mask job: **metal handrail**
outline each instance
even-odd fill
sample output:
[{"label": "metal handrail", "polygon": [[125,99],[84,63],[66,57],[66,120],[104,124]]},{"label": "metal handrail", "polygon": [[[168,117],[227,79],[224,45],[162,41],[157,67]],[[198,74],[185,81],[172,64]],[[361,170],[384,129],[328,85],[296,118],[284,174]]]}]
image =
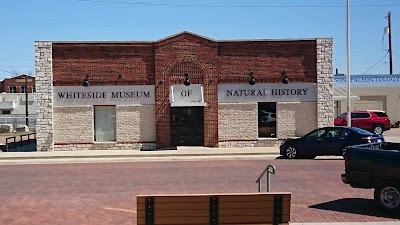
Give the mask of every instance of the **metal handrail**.
[{"label": "metal handrail", "polygon": [[[31,133],[27,134],[19,135],[20,140],[19,143],[21,148],[24,144],[25,146],[25,141],[31,142],[29,141],[36,139],[36,133]],[[13,143],[15,149],[16,147],[17,149],[17,142],[18,144],[17,140],[16,142],[17,136],[11,136],[13,137],[8,137],[6,138],[5,151],[8,152],[9,150],[9,145],[12,143]],[[23,140],[23,136],[24,137],[27,136],[28,138],[27,140]],[[13,139],[13,142],[11,142],[8,141],[12,139]],[[31,135],[33,135],[33,139],[31,139]]]},{"label": "metal handrail", "polygon": [[270,192],[270,174],[275,174],[275,172],[276,170],[274,165],[270,164],[264,169],[264,170],[261,175],[260,175],[256,181],[257,184],[258,182],[258,192],[261,192],[261,180],[263,176],[264,176],[266,172],[267,174],[267,192]]}]

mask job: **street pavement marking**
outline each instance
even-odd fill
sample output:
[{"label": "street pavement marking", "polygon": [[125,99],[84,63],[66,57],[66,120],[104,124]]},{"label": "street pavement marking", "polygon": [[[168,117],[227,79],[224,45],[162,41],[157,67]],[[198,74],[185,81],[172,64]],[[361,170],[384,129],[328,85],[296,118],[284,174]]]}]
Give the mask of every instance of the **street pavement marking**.
[{"label": "street pavement marking", "polygon": [[308,206],[302,205],[291,204],[291,206],[300,207],[304,208],[308,208]]},{"label": "street pavement marking", "polygon": [[109,210],[119,211],[124,212],[132,213],[136,214],[137,212],[137,210],[124,209],[118,208],[105,207],[104,209]]}]

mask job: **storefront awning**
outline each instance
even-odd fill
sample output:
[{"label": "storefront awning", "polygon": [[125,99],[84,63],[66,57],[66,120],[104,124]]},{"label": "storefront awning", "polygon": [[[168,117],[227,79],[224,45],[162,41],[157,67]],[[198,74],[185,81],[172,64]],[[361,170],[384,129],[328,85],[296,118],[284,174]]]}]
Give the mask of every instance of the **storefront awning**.
[{"label": "storefront awning", "polygon": [[[336,85],[335,84],[333,89],[334,91],[334,100],[337,101],[342,101],[347,100],[347,89],[341,86]],[[350,100],[360,100],[360,97],[356,95],[350,91]]]},{"label": "storefront awning", "polygon": [[170,99],[171,107],[186,107],[203,106],[207,106],[206,102],[204,102],[204,92],[202,84],[198,84],[184,85],[177,84],[175,85],[170,86]]}]

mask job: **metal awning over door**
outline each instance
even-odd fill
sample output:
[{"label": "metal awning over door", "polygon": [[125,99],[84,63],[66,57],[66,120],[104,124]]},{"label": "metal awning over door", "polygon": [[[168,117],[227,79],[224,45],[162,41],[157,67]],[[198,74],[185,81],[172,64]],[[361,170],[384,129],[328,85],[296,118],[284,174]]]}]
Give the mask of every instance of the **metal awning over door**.
[{"label": "metal awning over door", "polygon": [[[342,101],[347,100],[347,89],[345,87],[337,85],[334,85],[334,89],[333,87],[334,93],[334,100],[337,101]],[[350,99],[353,100],[360,100],[360,97],[356,95],[350,91]]]}]

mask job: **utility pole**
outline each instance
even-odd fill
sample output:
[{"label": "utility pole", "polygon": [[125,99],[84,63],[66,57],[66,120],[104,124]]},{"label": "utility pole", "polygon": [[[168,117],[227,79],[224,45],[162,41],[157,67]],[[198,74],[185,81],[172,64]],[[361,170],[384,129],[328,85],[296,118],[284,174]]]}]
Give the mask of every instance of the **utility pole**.
[{"label": "utility pole", "polygon": [[351,127],[351,98],[350,93],[351,95],[351,89],[350,85],[351,81],[350,74],[350,0],[347,0],[346,15],[346,54],[346,71],[347,75],[346,79],[347,87],[347,126],[350,127]]},{"label": "utility pole", "polygon": [[392,31],[391,33],[391,12],[388,12],[387,16],[385,18],[389,19],[388,20],[388,28],[389,44],[389,58],[390,72],[391,76],[393,74],[392,57],[392,50],[391,35]]},{"label": "utility pole", "polygon": [[25,100],[26,116],[26,124],[29,128],[28,110],[28,75],[25,75],[25,96],[26,100],[25,98],[26,102]]}]

